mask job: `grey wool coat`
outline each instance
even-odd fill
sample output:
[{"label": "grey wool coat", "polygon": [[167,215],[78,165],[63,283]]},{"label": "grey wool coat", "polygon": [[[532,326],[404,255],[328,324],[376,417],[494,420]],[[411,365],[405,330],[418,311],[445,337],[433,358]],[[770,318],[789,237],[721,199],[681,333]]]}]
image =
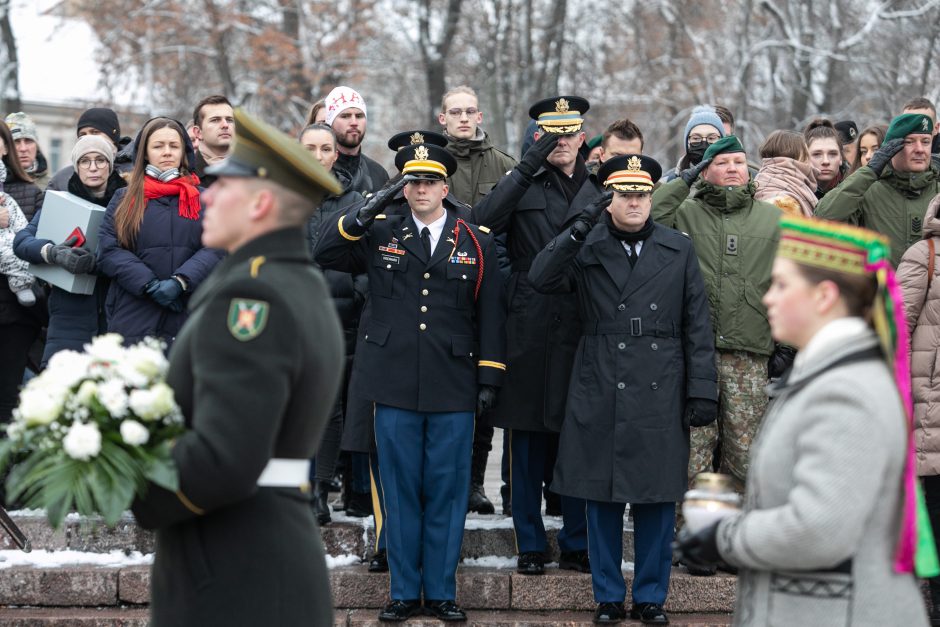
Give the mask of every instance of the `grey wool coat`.
[{"label": "grey wool coat", "polygon": [[577,292],[582,325],[568,392],[566,417],[562,426],[552,488],[558,494],[614,503],[659,503],[679,501],[688,487],[689,431],[682,423],[687,398],[717,399],[714,343],[705,288],[691,239],[672,229],[657,224],[644,242],[635,267],[631,267],[621,241],[612,236],[603,220],[589,233],[584,243],[573,240],[566,228],[534,260],[528,277],[534,288],[547,293]]},{"label": "grey wool coat", "polygon": [[774,627],[840,627],[927,626],[926,612],[914,575],[894,573],[893,563],[902,515],[902,476],[906,453],[906,420],[891,371],[877,350],[877,337],[857,318],[832,321],[812,339],[789,375],[768,388],[772,400],[752,449],[744,512],[720,522],[717,538],[723,560],[740,568],[734,622],[735,626]]}]

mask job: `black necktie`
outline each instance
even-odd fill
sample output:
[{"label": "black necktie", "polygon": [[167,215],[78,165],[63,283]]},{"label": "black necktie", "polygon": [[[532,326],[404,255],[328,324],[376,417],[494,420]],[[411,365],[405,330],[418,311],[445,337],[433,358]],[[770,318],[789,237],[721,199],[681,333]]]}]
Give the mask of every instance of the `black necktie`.
[{"label": "black necktie", "polygon": [[421,232],[421,237],[424,250],[427,259],[430,260],[431,256],[431,248],[430,233],[429,228],[425,226]]},{"label": "black necktie", "polygon": [[631,242],[627,244],[628,246],[627,251],[628,259],[632,268],[635,266],[637,260],[638,254],[636,247],[636,242]]}]

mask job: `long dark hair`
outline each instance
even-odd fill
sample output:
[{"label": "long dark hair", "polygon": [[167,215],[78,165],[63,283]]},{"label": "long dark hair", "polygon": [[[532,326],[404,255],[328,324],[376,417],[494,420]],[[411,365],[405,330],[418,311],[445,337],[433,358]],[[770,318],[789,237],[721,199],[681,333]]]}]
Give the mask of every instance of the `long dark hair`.
[{"label": "long dark hair", "polygon": [[[15,143],[8,125],[4,121],[0,120],[0,139],[2,139],[6,152],[2,159],[8,171],[8,176],[21,181],[29,183],[35,182],[26,172],[20,163],[16,155]],[[0,180],[0,185],[4,182]]]},{"label": "long dark hair", "polygon": [[177,121],[170,118],[158,117],[149,121],[140,132],[136,145],[136,156],[129,180],[127,191],[115,211],[114,219],[117,238],[122,247],[128,248],[132,246],[140,229],[147,203],[144,194],[145,168],[147,164],[147,146],[149,139],[155,131],[165,128],[171,128],[179,134],[183,149],[181,163],[179,167],[181,177],[190,174],[186,148],[186,131]]}]

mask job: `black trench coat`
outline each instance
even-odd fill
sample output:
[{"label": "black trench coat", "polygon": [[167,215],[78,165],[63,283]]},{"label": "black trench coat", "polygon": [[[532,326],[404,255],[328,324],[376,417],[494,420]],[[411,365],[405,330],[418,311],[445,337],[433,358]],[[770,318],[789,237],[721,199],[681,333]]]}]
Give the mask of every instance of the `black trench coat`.
[{"label": "black trench coat", "polygon": [[631,268],[621,242],[610,235],[606,224],[598,224],[582,243],[573,240],[566,229],[535,258],[528,276],[536,290],[552,293],[577,292],[582,327],[568,392],[566,415],[562,429],[552,490],[560,494],[606,502],[629,503],[655,503],[681,500],[686,489],[690,431],[682,425],[687,397],[718,400],[714,348],[707,299],[692,241],[678,232],[657,224],[643,245],[636,266]]}]

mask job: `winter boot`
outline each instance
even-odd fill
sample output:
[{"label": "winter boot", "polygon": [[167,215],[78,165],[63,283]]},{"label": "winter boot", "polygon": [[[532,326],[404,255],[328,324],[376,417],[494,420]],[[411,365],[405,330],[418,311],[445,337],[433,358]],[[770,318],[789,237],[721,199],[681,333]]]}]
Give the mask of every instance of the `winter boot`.
[{"label": "winter boot", "polygon": [[319,524],[324,525],[331,522],[331,514],[328,502],[328,492],[326,482],[317,481],[314,485],[313,492],[313,498],[312,505]]},{"label": "winter boot", "polygon": [[495,508],[485,494],[483,485],[488,455],[488,451],[480,448],[474,447],[471,462],[471,483],[468,501],[468,512],[475,512],[481,514],[495,514]]}]

